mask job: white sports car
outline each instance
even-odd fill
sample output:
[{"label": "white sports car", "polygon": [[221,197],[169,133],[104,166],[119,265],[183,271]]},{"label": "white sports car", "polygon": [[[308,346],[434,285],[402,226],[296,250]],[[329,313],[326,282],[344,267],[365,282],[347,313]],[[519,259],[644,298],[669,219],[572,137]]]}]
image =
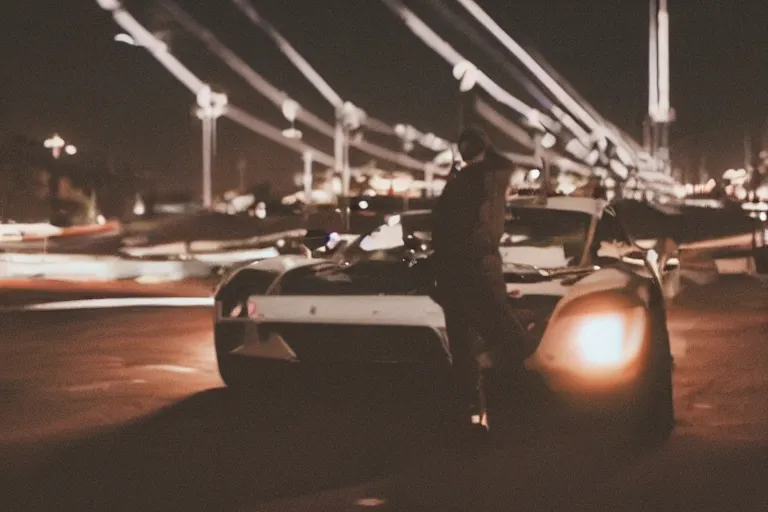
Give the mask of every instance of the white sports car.
[{"label": "white sports car", "polygon": [[[391,378],[395,383],[412,385],[425,380],[427,389],[438,391],[445,377],[450,378],[451,352],[442,310],[428,295],[429,283],[430,212],[421,211],[391,215],[385,224],[359,237],[329,258],[287,256],[255,262],[227,276],[216,291],[215,342],[220,374],[228,386],[263,394],[277,394],[282,387],[306,376],[312,383],[349,378]],[[644,431],[666,434],[673,428],[672,364],[667,328],[663,282],[675,276],[680,262],[673,252],[643,249],[633,244],[615,211],[603,201],[589,198],[554,197],[522,199],[510,202],[502,247],[509,300],[535,337],[538,347],[526,363],[528,371],[541,377],[548,390],[572,406],[608,406]]]}]

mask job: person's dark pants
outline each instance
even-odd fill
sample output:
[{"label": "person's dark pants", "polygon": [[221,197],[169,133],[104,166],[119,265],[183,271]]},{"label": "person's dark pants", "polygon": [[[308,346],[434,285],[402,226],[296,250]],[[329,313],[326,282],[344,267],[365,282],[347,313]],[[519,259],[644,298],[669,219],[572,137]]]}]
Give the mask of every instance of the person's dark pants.
[{"label": "person's dark pants", "polygon": [[463,262],[457,265],[442,265],[438,267],[436,300],[443,307],[451,352],[453,369],[459,401],[469,408],[477,405],[478,394],[477,390],[479,373],[474,347],[478,336],[489,350],[494,366],[514,370],[521,367],[530,353],[526,330],[521,324],[508,299],[502,269],[501,256],[491,255],[474,262]]}]

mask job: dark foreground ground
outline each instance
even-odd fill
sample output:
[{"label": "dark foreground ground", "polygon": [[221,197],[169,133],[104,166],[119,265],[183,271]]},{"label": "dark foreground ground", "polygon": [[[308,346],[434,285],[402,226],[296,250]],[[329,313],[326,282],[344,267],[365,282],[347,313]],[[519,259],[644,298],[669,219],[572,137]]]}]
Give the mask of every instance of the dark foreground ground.
[{"label": "dark foreground ground", "polygon": [[687,290],[670,312],[670,325],[677,362],[676,391],[678,427],[670,442],[657,449],[636,449],[612,437],[580,434],[534,413],[487,451],[474,454],[443,449],[408,427],[408,417],[399,417],[384,403],[345,404],[337,397],[313,398],[288,410],[252,408],[229,395],[217,376],[211,340],[209,309],[175,309],[0,313],[0,472],[0,510],[275,510],[338,511],[363,509],[420,511],[425,510],[768,510],[768,328],[768,287],[753,279],[737,278]]}]

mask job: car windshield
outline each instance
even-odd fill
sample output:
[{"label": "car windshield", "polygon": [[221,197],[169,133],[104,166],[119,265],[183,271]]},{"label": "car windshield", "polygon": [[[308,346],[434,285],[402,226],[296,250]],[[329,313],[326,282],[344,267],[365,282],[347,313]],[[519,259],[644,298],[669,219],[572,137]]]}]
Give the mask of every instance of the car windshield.
[{"label": "car windshield", "polygon": [[573,211],[528,207],[529,208],[508,208],[505,226],[505,233],[501,241],[501,251],[505,263],[529,265],[539,268],[559,268],[578,265],[585,251],[587,237],[592,218],[589,214]]},{"label": "car windshield", "polygon": [[[504,235],[501,240],[501,252],[505,265],[509,267],[529,266],[544,269],[559,268],[578,265],[584,253],[591,218],[588,214],[570,211],[528,207],[508,209]],[[430,215],[393,215],[387,223],[359,237],[344,251],[351,261],[372,260],[397,261],[418,253],[427,254],[431,251]]]}]

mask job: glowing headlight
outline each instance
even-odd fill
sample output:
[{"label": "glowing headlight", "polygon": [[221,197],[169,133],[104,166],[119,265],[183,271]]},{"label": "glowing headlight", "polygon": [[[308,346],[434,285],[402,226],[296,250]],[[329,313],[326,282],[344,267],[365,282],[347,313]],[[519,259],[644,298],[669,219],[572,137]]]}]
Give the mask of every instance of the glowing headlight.
[{"label": "glowing headlight", "polygon": [[592,370],[607,370],[619,368],[632,362],[640,352],[644,338],[645,324],[644,310],[641,306],[627,310],[614,312],[597,313],[593,315],[587,315],[575,321],[571,339],[573,354],[581,369]]}]

